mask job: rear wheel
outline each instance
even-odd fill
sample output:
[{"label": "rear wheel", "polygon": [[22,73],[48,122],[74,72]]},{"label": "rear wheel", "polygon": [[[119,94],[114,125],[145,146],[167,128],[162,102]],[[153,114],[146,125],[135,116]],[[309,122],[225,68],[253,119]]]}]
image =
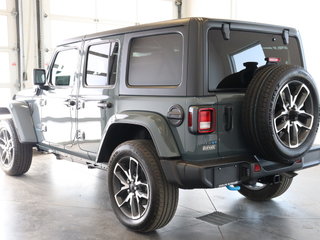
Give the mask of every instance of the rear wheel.
[{"label": "rear wheel", "polygon": [[160,162],[155,149],[151,141],[145,140],[128,141],[118,146],[114,151],[111,157],[108,170],[108,184],[111,203],[115,214],[121,223],[132,230],[142,232],[149,232],[164,226],[172,219],[176,210],[178,201],[178,188],[167,182],[161,169]]},{"label": "rear wheel", "polygon": [[259,181],[254,184],[250,185],[242,184],[241,183],[239,193],[246,197],[247,198],[253,201],[265,201],[270,200],[279,196],[286,192],[290,186],[293,178],[289,177],[285,175],[280,175],[280,182],[278,183],[263,181]]},{"label": "rear wheel", "polygon": [[2,120],[0,123],[0,163],[1,167],[6,174],[14,176],[18,176],[23,174],[28,171],[31,165],[32,159],[32,145],[20,143],[15,130],[14,125],[12,119],[8,120]]}]

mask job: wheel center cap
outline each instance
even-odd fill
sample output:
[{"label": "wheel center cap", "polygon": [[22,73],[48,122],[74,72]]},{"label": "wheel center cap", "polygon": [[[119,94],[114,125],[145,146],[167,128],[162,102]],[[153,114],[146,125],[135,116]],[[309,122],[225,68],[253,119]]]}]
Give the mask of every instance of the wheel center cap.
[{"label": "wheel center cap", "polygon": [[299,112],[294,110],[291,110],[289,113],[289,119],[290,121],[294,121],[298,120]]},{"label": "wheel center cap", "polygon": [[135,184],[136,183],[132,182],[129,184],[129,188],[130,192],[134,192],[135,190]]},{"label": "wheel center cap", "polygon": [[299,116],[299,112],[295,110],[291,110],[289,113],[289,120],[292,121],[297,121]]}]

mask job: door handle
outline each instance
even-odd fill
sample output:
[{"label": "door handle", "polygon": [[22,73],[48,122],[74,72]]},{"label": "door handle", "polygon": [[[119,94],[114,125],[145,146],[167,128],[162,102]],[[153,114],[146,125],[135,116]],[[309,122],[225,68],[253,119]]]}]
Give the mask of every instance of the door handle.
[{"label": "door handle", "polygon": [[66,99],[68,100],[64,101],[64,103],[67,107],[71,107],[76,105],[77,101],[76,103],[76,100],[72,99]]},{"label": "door handle", "polygon": [[103,101],[101,101],[97,103],[97,106],[100,108],[104,109],[108,108],[112,108],[112,106],[113,106],[111,102]]}]

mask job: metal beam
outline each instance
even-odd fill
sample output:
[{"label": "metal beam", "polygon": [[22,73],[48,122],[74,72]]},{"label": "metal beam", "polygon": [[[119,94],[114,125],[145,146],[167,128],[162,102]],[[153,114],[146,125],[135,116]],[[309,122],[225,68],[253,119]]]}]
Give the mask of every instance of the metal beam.
[{"label": "metal beam", "polygon": [[26,74],[25,75],[24,56],[24,37],[23,24],[22,5],[22,0],[15,0],[16,7],[17,11],[16,20],[17,24],[17,38],[18,58],[18,70],[19,72],[18,77],[19,75],[18,86],[19,90],[22,90],[24,87],[24,81]]},{"label": "metal beam", "polygon": [[44,66],[43,46],[43,25],[41,20],[42,18],[42,1],[40,0],[36,0],[36,21],[37,39],[37,47],[38,63],[37,61],[38,68],[43,68]]},{"label": "metal beam", "polygon": [[177,7],[177,11],[178,19],[181,19],[181,14],[182,4],[182,0],[175,0],[175,4]]}]

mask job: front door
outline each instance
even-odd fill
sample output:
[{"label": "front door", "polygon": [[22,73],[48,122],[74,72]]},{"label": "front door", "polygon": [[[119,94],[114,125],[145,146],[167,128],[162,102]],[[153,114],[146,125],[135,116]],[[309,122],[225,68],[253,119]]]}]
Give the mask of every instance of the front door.
[{"label": "front door", "polygon": [[66,48],[62,48],[58,49],[53,62],[50,67],[49,74],[49,89],[43,90],[42,98],[40,102],[41,112],[41,131],[43,134],[43,143],[60,148],[64,148],[73,143],[75,134],[75,114],[77,106],[77,101],[76,96],[79,60],[80,55],[77,46],[70,46]]},{"label": "front door", "polygon": [[84,48],[86,53],[86,58],[84,62],[83,80],[83,84],[80,86],[78,100],[79,106],[77,110],[77,136],[80,152],[84,153],[88,156],[95,156],[99,148],[103,131],[109,118],[114,114],[114,98],[115,96],[114,89],[116,78],[119,43],[116,39],[108,39],[103,41],[99,40],[94,40],[86,43]]}]

